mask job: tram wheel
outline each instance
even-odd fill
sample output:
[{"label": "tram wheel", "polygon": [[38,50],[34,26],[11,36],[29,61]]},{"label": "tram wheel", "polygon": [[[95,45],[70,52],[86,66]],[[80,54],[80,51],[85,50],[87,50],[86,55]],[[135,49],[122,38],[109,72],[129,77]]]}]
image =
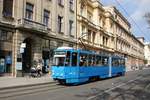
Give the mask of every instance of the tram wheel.
[{"label": "tram wheel", "polygon": [[92,82],[95,81],[99,80],[99,77],[97,76],[92,76],[94,77],[90,77],[89,80],[90,81]]},{"label": "tram wheel", "polygon": [[64,80],[58,80],[59,83],[63,85],[66,85],[66,81]]}]

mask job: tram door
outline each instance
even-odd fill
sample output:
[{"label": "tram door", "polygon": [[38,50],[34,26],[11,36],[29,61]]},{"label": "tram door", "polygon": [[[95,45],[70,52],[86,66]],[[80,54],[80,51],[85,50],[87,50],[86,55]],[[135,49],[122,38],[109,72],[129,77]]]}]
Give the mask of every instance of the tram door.
[{"label": "tram door", "polygon": [[112,57],[109,57],[108,61],[109,59],[108,63],[109,67],[109,77],[113,76],[112,75]]},{"label": "tram door", "polygon": [[77,52],[72,52],[72,58],[71,56],[72,60],[71,66],[77,66]]},{"label": "tram door", "polygon": [[[73,72],[78,72],[77,61],[77,52],[72,52],[71,55],[71,65],[72,67],[70,71]],[[73,76],[76,77],[76,76],[77,75]]]}]

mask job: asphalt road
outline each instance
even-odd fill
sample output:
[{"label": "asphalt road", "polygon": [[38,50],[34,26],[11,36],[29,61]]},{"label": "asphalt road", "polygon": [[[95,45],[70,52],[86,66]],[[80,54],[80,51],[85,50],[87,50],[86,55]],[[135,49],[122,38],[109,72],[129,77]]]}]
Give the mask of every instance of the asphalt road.
[{"label": "asphalt road", "polygon": [[[128,72],[125,76],[112,78],[98,81],[80,85],[76,86],[63,86],[63,88],[59,88],[54,90],[44,91],[35,93],[27,94],[29,95],[24,95],[8,98],[6,99],[9,100],[150,100],[150,69],[144,69],[144,70]],[[59,84],[58,86],[60,86]],[[4,98],[3,100],[5,100]]]}]

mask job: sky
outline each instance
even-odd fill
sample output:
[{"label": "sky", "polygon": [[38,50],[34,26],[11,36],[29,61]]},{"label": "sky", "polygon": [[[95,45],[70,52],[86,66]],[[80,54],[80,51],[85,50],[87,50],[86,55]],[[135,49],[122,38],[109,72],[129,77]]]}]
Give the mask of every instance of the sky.
[{"label": "sky", "polygon": [[[132,34],[133,34],[137,37],[143,37],[145,38],[145,42],[150,42],[150,30],[149,26],[150,27],[146,21],[146,18],[144,16],[146,12],[150,12],[150,0],[101,0],[99,1],[105,6],[109,5],[116,6],[119,10],[131,24],[132,29],[131,27]],[[117,1],[120,3],[120,5],[116,2]]]}]

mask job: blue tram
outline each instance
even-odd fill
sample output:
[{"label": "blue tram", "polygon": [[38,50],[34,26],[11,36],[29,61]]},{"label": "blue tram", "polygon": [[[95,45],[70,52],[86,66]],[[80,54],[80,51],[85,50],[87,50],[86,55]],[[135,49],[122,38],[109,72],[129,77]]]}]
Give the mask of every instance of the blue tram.
[{"label": "blue tram", "polygon": [[91,80],[93,80],[101,78],[106,78],[119,75],[124,75],[125,73],[125,59],[121,57],[115,56],[111,56],[99,54],[96,53],[91,51],[86,51],[78,49],[78,50],[68,47],[60,47],[55,50],[54,59],[54,64],[52,67],[52,78],[62,84],[79,83],[85,82]]}]

